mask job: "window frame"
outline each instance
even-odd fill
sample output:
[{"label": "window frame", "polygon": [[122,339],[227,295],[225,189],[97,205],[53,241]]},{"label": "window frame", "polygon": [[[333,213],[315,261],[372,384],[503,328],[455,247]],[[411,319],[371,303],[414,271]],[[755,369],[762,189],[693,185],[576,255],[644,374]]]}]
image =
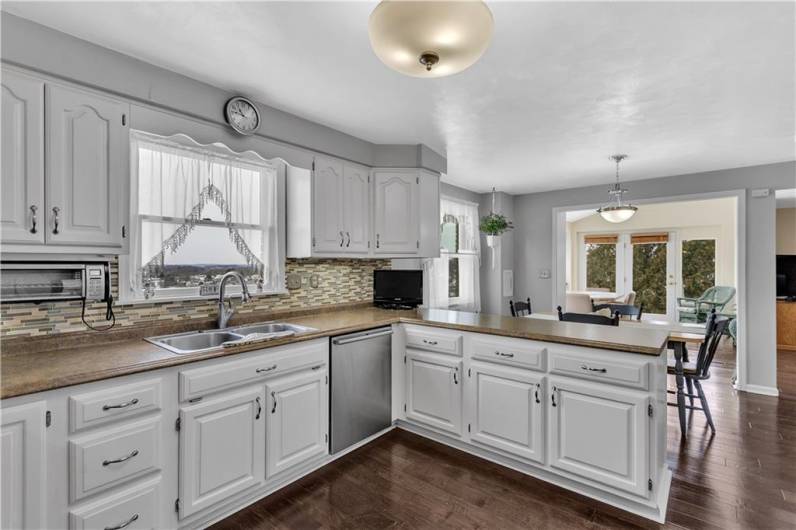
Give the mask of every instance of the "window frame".
[{"label": "window frame", "polygon": [[[246,283],[252,297],[272,296],[287,293],[285,263],[286,265],[286,162],[281,159],[267,160],[254,151],[236,152],[223,143],[203,145],[184,134],[163,137],[152,134],[151,136],[167,140],[178,139],[177,143],[189,142],[194,145],[183,145],[188,150],[195,148],[217,151],[221,158],[228,158],[245,163],[256,157],[274,165],[276,172],[276,230],[280,267],[277,289],[259,291],[255,283]],[[137,268],[132,262],[133,255],[132,250],[129,254],[120,256],[119,260],[118,285],[119,303],[126,305],[145,304],[218,299],[218,293],[201,294],[200,287],[172,287],[159,290],[154,296],[146,297],[140,291],[133,288]],[[131,131],[130,140],[130,174],[128,191],[130,199],[129,219],[127,224],[131,250],[140,234],[143,218],[148,217],[156,221],[161,220],[165,222],[169,220],[182,223],[184,219],[165,216],[138,214],[138,154],[135,146],[136,138],[132,133],[151,134],[144,131]],[[236,283],[229,283],[224,293],[230,296],[240,295],[243,289]],[[206,226],[227,227],[226,223],[219,221],[198,221],[195,226]],[[233,226],[261,229],[261,225],[254,225],[243,223],[232,223]]]}]

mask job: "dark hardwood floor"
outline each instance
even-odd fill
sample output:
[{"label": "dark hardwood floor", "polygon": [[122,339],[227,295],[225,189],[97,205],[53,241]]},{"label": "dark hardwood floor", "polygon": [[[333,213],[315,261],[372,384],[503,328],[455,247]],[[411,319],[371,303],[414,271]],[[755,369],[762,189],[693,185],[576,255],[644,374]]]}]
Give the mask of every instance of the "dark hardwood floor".
[{"label": "dark hardwood floor", "polygon": [[[660,528],[660,525],[401,430],[396,430],[213,526],[217,529],[314,528],[562,528]],[[690,421],[691,431],[686,441],[681,441],[675,408],[669,408],[669,436],[667,461],[674,474],[665,528],[718,528],[796,529],[796,352],[780,352],[778,359],[780,398],[734,392],[729,382],[735,365],[733,347],[727,342],[714,362],[711,380],[705,384],[718,432],[713,438],[701,413],[695,412]]]}]

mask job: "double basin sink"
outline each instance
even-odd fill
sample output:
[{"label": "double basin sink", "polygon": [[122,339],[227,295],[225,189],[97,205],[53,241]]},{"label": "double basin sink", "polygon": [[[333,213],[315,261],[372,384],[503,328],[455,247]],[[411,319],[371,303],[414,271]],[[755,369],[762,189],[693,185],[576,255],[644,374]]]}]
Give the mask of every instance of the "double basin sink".
[{"label": "double basin sink", "polygon": [[229,342],[238,340],[252,334],[258,334],[257,339],[265,341],[271,338],[277,338],[302,333],[317,331],[313,328],[289,323],[269,322],[271,323],[255,324],[218,330],[197,331],[151,337],[144,339],[149,342],[166,349],[176,354],[189,354],[203,352],[218,348]]}]

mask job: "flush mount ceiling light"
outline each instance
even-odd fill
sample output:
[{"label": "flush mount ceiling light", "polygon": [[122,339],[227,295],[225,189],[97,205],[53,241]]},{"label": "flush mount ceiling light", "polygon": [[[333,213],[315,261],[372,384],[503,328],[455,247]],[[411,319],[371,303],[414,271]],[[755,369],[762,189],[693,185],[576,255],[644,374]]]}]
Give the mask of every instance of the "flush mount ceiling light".
[{"label": "flush mount ceiling light", "polygon": [[398,72],[415,77],[441,77],[461,72],[477,61],[487,48],[493,31],[493,14],[482,0],[449,1],[384,0],[371,13],[368,26],[372,48],[381,61]]},{"label": "flush mount ceiling light", "polygon": [[619,178],[619,166],[620,162],[628,157],[628,155],[622,154],[611,155],[610,159],[615,161],[616,165],[616,182],[613,189],[609,191],[609,196],[616,201],[600,208],[597,211],[601,216],[605,220],[612,223],[621,223],[630,219],[636,212],[638,208],[628,203],[623,204],[622,199],[623,195],[628,191],[625,189],[621,188]]}]

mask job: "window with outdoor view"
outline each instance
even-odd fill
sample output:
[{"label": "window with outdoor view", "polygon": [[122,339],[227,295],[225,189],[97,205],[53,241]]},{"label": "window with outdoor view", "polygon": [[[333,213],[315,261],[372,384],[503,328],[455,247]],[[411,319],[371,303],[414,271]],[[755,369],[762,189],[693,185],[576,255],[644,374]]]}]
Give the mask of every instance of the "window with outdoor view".
[{"label": "window with outdoor view", "polygon": [[699,240],[683,240],[682,245],[682,267],[683,297],[696,298],[709,288],[715,286],[716,276],[716,241],[712,239],[703,239]]},{"label": "window with outdoor view", "polygon": [[585,244],[586,260],[586,290],[599,290],[614,291],[616,288],[616,269],[617,247],[618,236],[614,235],[606,236],[585,236],[584,240]]},{"label": "window with outdoor view", "polygon": [[132,246],[128,269],[129,298],[181,298],[212,294],[221,276],[231,270],[241,272],[253,292],[278,292],[282,286],[282,264],[278,254],[277,211],[277,166],[253,153],[236,153],[221,145],[201,146],[183,135],[167,138],[136,132],[132,135],[133,180],[138,189],[133,201]]},{"label": "window with outdoor view", "polygon": [[632,288],[636,293],[635,305],[643,304],[645,313],[658,314],[666,314],[667,310],[667,248],[668,234],[639,235],[633,234],[631,238],[632,252],[632,267],[633,283]]}]

